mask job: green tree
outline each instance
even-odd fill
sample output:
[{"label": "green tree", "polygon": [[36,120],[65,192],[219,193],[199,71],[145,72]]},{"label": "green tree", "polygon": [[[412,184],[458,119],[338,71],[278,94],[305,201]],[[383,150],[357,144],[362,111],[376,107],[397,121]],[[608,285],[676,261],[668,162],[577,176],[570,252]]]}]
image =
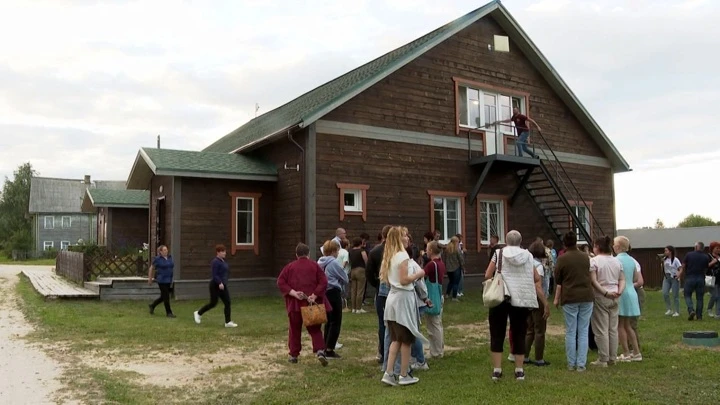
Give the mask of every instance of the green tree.
[{"label": "green tree", "polygon": [[13,250],[32,250],[31,219],[28,213],[31,177],[38,174],[33,169],[29,162],[21,165],[14,173],[13,181],[6,177],[0,199],[0,244],[7,255]]},{"label": "green tree", "polygon": [[665,229],[665,226],[663,221],[659,218],[657,218],[655,224],[655,229]]},{"label": "green tree", "polygon": [[713,226],[717,223],[710,218],[699,215],[694,214],[690,214],[679,223],[678,226],[680,228],[687,228],[696,227]]}]

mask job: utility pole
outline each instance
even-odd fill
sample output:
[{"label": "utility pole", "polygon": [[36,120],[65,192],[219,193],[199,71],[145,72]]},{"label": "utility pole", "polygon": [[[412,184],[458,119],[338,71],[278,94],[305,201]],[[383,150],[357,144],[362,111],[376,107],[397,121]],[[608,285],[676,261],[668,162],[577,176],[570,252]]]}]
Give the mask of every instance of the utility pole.
[{"label": "utility pole", "polygon": [[160,149],[161,145],[160,136],[159,134],[157,137],[157,148]]}]

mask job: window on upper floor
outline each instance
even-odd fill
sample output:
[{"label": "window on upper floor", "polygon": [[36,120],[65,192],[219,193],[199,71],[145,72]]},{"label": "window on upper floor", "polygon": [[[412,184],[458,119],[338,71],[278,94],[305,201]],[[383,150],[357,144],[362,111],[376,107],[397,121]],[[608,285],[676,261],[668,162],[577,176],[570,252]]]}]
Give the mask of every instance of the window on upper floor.
[{"label": "window on upper floor", "polygon": [[52,216],[45,216],[44,219],[44,229],[54,229],[54,217]]},{"label": "window on upper floor", "polygon": [[61,224],[62,228],[71,228],[72,218],[69,216],[62,216],[61,220]]},{"label": "window on upper floor", "polygon": [[[517,108],[524,114],[526,109],[525,102],[525,96],[518,96],[499,90],[482,89],[480,86],[473,86],[459,83],[457,89],[458,118],[460,127],[469,128],[476,128],[483,127],[487,124],[497,121],[508,119],[512,117],[513,108]],[[514,124],[510,122],[511,123],[499,124],[499,131],[504,134],[510,135],[514,135]],[[495,131],[495,127],[490,127],[486,130]]]},{"label": "window on upper floor", "polygon": [[259,205],[260,193],[248,193],[234,192],[230,193],[232,209],[232,220],[231,227],[232,233],[231,254],[235,254],[239,250],[253,250],[256,255],[259,254],[259,227],[258,223],[259,219]]}]

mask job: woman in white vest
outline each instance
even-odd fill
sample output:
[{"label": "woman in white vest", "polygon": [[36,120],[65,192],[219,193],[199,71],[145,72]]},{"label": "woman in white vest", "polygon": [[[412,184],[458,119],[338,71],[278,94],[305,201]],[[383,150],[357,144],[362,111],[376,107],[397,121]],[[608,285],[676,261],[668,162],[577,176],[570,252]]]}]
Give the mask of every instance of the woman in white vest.
[{"label": "woman in white vest", "polygon": [[509,290],[510,299],[489,310],[489,318],[491,359],[493,367],[492,379],[497,382],[502,376],[502,370],[501,366],[508,316],[510,320],[510,328],[513,341],[513,354],[515,358],[515,380],[525,380],[523,365],[525,354],[525,339],[527,328],[527,319],[530,309],[539,307],[538,302],[542,303],[544,309],[543,318],[547,319],[549,315],[549,306],[543,292],[542,279],[535,269],[532,254],[526,250],[521,248],[522,236],[517,230],[511,230],[506,236],[507,246],[496,251],[486,271],[485,279],[492,278],[496,269],[503,275],[503,279]]}]

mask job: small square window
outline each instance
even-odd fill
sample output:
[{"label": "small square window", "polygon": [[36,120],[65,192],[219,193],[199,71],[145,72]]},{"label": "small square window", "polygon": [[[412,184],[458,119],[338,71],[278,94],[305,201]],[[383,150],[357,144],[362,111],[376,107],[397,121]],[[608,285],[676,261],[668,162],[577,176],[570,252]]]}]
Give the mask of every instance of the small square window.
[{"label": "small square window", "polygon": [[362,220],[367,221],[366,193],[370,186],[365,185],[338,183],[337,185],[340,193],[340,221],[344,220],[345,216],[350,215],[357,215],[362,216]]},{"label": "small square window", "polygon": [[48,250],[53,248],[54,246],[54,242],[52,241],[44,241],[43,244],[43,250],[47,251]]},{"label": "small square window", "polygon": [[70,244],[70,241],[61,241],[60,244],[60,249],[63,250],[67,250]]},{"label": "small square window", "polygon": [[361,190],[344,190],[344,210],[347,211],[358,212],[362,212]]}]

